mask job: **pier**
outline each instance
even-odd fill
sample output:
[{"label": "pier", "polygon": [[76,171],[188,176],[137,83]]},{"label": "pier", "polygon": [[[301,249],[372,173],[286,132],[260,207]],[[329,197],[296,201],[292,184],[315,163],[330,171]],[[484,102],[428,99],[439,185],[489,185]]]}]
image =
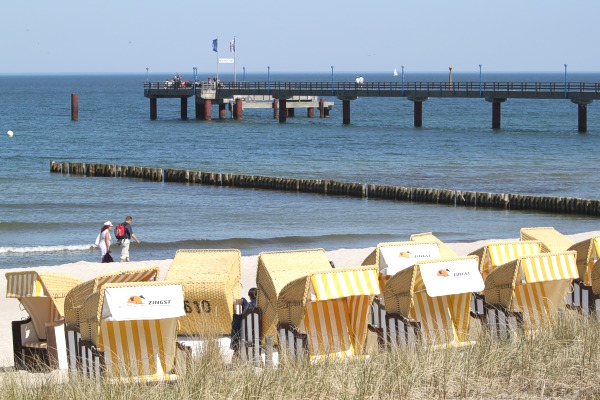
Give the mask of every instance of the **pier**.
[{"label": "pier", "polygon": [[306,108],[308,117],[314,116],[314,108],[318,108],[320,118],[328,116],[333,103],[324,101],[323,97],[334,97],[342,102],[342,124],[351,124],[351,101],[361,97],[392,97],[405,98],[413,103],[414,127],[421,127],[423,122],[423,103],[432,98],[460,98],[469,99],[480,98],[491,103],[491,129],[501,129],[501,104],[510,99],[522,99],[537,100],[548,99],[569,101],[577,105],[578,125],[578,132],[587,132],[587,106],[600,97],[600,83],[573,82],[569,83],[535,82],[371,82],[360,84],[348,82],[250,82],[188,83],[175,85],[169,81],[164,82],[145,82],[144,87],[144,96],[150,100],[150,119],[157,119],[157,98],[179,98],[181,102],[181,119],[187,119],[187,103],[189,98],[195,97],[196,119],[211,119],[212,103],[219,104],[219,118],[225,118],[227,104],[231,107],[233,118],[242,119],[243,108],[258,108],[252,106],[252,99],[259,99],[273,108],[274,116],[283,124],[288,116],[293,116],[296,108]]}]

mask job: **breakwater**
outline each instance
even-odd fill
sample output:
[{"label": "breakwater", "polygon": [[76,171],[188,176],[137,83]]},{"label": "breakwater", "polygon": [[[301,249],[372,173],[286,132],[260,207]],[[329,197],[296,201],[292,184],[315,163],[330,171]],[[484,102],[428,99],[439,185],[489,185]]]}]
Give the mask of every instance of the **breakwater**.
[{"label": "breakwater", "polygon": [[600,201],[568,197],[537,196],[514,194],[504,194],[443,189],[406,187],[401,186],[343,182],[331,180],[288,178],[208,172],[185,169],[152,168],[148,167],[76,162],[62,162],[50,161],[50,172],[78,176],[135,178],[153,182],[167,182],[260,189],[288,191],[366,198],[472,207],[484,207],[502,209],[539,211],[563,214],[578,214],[600,216]]}]

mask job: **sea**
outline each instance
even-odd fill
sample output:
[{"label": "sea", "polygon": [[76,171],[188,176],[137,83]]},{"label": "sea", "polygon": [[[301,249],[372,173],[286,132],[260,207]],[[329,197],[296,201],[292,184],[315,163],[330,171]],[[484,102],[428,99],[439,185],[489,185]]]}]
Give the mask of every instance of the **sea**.
[{"label": "sea", "polygon": [[[135,179],[68,176],[49,173],[50,160],[191,169],[214,172],[462,190],[600,199],[600,176],[597,163],[600,146],[600,103],[588,105],[588,132],[577,133],[577,106],[567,100],[509,100],[502,104],[502,129],[491,130],[491,104],[483,99],[430,99],[423,104],[423,127],[413,127],[413,103],[403,98],[359,98],[351,103],[351,125],[343,125],[341,101],[331,96],[334,105],[329,118],[309,118],[300,110],[283,124],[274,119],[272,110],[244,110],[243,120],[218,120],[215,107],[212,121],[194,120],[193,100],[188,103],[189,120],[181,121],[178,99],[158,99],[158,120],[149,120],[149,100],[143,97],[143,82],[171,80],[173,73],[109,74],[0,75],[0,269],[59,265],[79,261],[100,261],[99,250],[93,245],[103,223],[109,219],[115,226],[128,215],[134,216],[133,230],[142,243],[131,245],[131,260],[170,259],[178,249],[234,248],[249,256],[264,251],[315,248],[335,249],[373,247],[380,242],[407,240],[412,233],[431,231],[444,241],[457,242],[518,237],[520,227],[551,226],[566,234],[600,230],[599,217],[429,204],[175,183],[153,183]],[[391,72],[374,73],[350,72],[333,74],[259,72],[220,75],[220,80],[268,81],[352,81],[361,74],[366,82],[399,81]],[[485,73],[484,82],[564,82],[564,76],[560,73]],[[447,73],[405,73],[405,82],[448,81]],[[570,73],[568,82],[600,82],[600,73]],[[79,95],[79,122],[70,121],[70,93]],[[454,82],[479,82],[479,73],[454,73]],[[192,79],[191,71],[182,78]]]}]

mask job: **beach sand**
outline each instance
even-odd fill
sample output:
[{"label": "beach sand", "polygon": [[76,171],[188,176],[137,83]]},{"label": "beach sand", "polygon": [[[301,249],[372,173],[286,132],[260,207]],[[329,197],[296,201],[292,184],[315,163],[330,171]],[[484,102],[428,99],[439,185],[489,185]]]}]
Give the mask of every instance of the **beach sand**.
[{"label": "beach sand", "polygon": [[[55,266],[46,266],[30,268],[3,270],[0,280],[0,339],[0,368],[5,368],[13,365],[11,321],[27,318],[28,314],[20,309],[20,304],[17,299],[9,299],[5,298],[6,290],[6,283],[5,272],[12,272],[30,270],[49,273],[61,273],[73,276],[83,281],[89,280],[104,272],[120,270],[126,268],[132,268],[148,266],[160,266],[160,280],[164,278],[172,260],[167,258],[166,260],[156,260],[133,262],[125,264],[118,263],[103,264],[83,261]],[[327,252],[328,259],[334,262],[336,267],[348,267],[361,265],[364,259],[373,251],[374,247],[358,249],[340,249]],[[247,297],[247,293],[250,288],[255,286],[255,280],[258,256],[242,256],[242,285],[241,294]],[[482,246],[487,242],[501,238],[464,243],[448,243],[458,255],[466,255]],[[596,234],[600,234],[600,231],[582,233],[569,236],[576,242],[586,239]]]}]

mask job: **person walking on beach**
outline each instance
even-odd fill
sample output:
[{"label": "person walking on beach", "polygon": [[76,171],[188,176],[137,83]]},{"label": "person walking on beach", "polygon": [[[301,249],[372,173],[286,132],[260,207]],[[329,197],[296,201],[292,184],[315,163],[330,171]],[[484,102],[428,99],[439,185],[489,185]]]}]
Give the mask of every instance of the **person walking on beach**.
[{"label": "person walking on beach", "polygon": [[133,232],[131,224],[134,222],[132,216],[126,216],[125,220],[123,224],[125,228],[125,237],[120,240],[121,252],[120,258],[120,262],[130,262],[129,250],[130,244],[132,238],[139,244],[140,242],[136,236]]},{"label": "person walking on beach", "polygon": [[100,232],[99,236],[97,240],[97,244],[101,255],[101,263],[113,262],[112,258],[110,255],[111,232],[113,225],[110,221],[106,221],[103,225]]}]

